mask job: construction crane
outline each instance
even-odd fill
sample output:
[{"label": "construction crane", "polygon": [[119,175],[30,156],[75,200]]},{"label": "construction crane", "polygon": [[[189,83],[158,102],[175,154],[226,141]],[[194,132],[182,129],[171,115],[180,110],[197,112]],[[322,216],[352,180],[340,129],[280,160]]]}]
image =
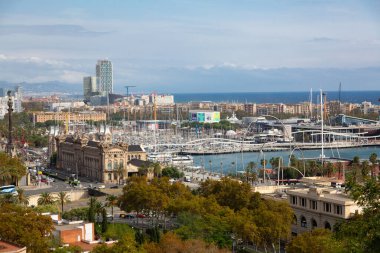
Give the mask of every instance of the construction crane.
[{"label": "construction crane", "polygon": [[127,85],[128,86],[123,86],[125,87],[127,92],[126,91],[126,96],[129,97],[129,88],[132,88],[137,86],[133,86]]}]

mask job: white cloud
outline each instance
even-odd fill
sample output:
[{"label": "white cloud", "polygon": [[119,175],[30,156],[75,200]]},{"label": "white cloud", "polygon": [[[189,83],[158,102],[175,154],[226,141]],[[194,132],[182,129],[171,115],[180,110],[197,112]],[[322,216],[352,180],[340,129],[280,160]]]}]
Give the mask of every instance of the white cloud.
[{"label": "white cloud", "polygon": [[68,67],[71,65],[63,61],[61,61],[50,59],[45,59],[40,57],[34,56],[27,57],[11,56],[3,54],[0,54],[0,61],[12,62],[17,63],[29,63],[41,65],[48,65],[56,67]]},{"label": "white cloud", "polygon": [[87,76],[87,74],[83,72],[74,71],[64,70],[62,74],[59,77],[59,81],[70,83],[77,83],[77,84],[82,82],[84,76]]}]

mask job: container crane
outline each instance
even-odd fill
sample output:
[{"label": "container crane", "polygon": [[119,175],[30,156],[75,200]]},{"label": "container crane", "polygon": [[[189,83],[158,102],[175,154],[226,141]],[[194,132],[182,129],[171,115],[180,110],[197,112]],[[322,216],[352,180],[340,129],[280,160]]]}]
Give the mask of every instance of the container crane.
[{"label": "container crane", "polygon": [[129,97],[129,88],[132,88],[137,86],[128,85],[127,86],[123,86],[125,87],[127,92],[126,91],[126,96]]}]

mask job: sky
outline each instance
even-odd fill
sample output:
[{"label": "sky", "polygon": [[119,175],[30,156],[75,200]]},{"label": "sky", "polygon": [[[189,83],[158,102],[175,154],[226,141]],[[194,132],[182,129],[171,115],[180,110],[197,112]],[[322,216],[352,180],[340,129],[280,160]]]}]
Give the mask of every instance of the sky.
[{"label": "sky", "polygon": [[95,75],[95,66],[98,59],[108,59],[113,62],[115,90],[121,92],[123,85],[136,85],[135,92],[237,92],[309,90],[311,88],[336,89],[341,81],[345,90],[380,90],[380,1],[376,0],[159,0],[112,0],[108,1],[84,0],[42,0],[26,1],[0,0],[0,81],[38,83],[57,81],[81,87],[83,76]]}]

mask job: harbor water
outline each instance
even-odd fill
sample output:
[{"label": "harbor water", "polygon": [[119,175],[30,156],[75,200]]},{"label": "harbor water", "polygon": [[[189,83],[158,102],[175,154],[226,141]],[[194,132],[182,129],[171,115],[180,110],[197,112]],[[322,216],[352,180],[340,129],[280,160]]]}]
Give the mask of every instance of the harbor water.
[{"label": "harbor water", "polygon": [[[269,160],[273,157],[282,157],[285,164],[289,162],[290,151],[261,152],[250,152],[226,154],[214,155],[201,155],[193,156],[194,160],[194,165],[204,167],[207,171],[220,173],[222,169],[223,174],[234,173],[237,171],[243,171],[249,162],[255,162],[258,167],[260,167],[260,161],[265,158],[268,162],[268,167],[270,167]],[[324,153],[326,157],[331,157],[347,159],[351,159],[356,156],[358,156],[362,159],[368,159],[371,154],[375,153],[380,157],[380,146],[373,146],[371,147],[350,148],[340,149],[325,149]],[[321,150],[312,150],[294,151],[293,154],[298,158],[315,158],[320,157]]]}]

